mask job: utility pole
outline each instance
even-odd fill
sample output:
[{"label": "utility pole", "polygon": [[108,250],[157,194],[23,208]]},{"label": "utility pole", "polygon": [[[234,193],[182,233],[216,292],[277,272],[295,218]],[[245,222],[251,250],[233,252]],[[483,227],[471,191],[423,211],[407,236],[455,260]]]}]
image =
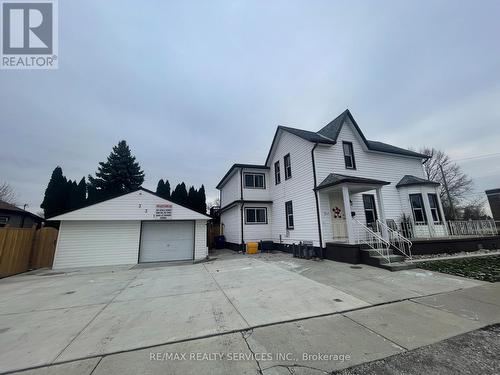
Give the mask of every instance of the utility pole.
[{"label": "utility pole", "polygon": [[443,183],[447,196],[449,203],[450,206],[452,219],[455,219],[455,211],[451,197],[448,186],[446,178],[441,164],[439,164],[439,167],[442,175]]}]

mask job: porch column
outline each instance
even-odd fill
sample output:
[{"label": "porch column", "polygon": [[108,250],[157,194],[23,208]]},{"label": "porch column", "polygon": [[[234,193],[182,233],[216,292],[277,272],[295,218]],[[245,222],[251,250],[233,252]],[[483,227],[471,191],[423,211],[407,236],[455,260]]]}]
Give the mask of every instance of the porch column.
[{"label": "porch column", "polygon": [[437,198],[438,204],[438,209],[440,210],[443,226],[445,230],[445,235],[448,236],[449,234],[449,232],[447,222],[445,217],[444,210],[442,206],[442,204],[440,196],[440,192],[438,187],[436,187],[435,192]]},{"label": "porch column", "polygon": [[343,184],[342,189],[343,199],[346,222],[347,231],[348,239],[349,244],[354,244],[355,242],[353,225],[351,212],[350,201],[348,186]]},{"label": "porch column", "polygon": [[424,208],[426,214],[427,220],[427,225],[429,233],[429,237],[435,237],[434,222],[432,215],[432,213],[430,207],[428,195],[426,191],[425,192],[423,188],[421,188],[421,192]]},{"label": "porch column", "polygon": [[381,229],[382,233],[382,237],[386,240],[389,241],[389,235],[386,227],[387,223],[385,213],[385,207],[383,198],[381,190],[381,187],[377,187],[379,188],[376,188],[376,194],[379,207],[378,206],[380,221],[384,224]]}]

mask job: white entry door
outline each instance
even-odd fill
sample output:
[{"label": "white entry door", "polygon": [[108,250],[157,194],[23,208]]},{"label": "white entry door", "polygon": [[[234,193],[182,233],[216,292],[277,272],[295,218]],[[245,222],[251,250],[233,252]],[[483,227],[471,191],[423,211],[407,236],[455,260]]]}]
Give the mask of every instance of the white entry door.
[{"label": "white entry door", "polygon": [[189,260],[193,259],[194,243],[194,221],[155,221],[153,222],[142,222],[140,254],[139,262],[146,262],[173,261],[184,260]]}]

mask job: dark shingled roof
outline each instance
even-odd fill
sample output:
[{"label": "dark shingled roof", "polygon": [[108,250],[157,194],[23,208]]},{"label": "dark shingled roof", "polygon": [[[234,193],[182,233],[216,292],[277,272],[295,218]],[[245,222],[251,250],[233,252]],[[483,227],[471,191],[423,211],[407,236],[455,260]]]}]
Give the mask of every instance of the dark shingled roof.
[{"label": "dark shingled roof", "polygon": [[324,188],[329,187],[343,183],[367,184],[372,185],[387,185],[391,183],[389,182],[372,179],[345,175],[339,174],[331,173],[316,187],[316,191]]},{"label": "dark shingled roof", "polygon": [[281,129],[287,131],[304,139],[316,143],[336,144],[335,143],[335,141],[321,134],[310,131],[294,128],[283,126],[279,126],[278,129]]},{"label": "dark shingled roof", "polygon": [[328,124],[318,131],[318,134],[325,136],[336,142],[343,125],[348,117],[357,130],[369,150],[403,155],[427,159],[430,156],[419,153],[384,143],[376,141],[367,140],[348,109],[347,108],[344,112]]},{"label": "dark shingled roof", "polygon": [[496,188],[498,189],[494,189],[486,190],[485,193],[488,194],[496,194],[500,193],[500,188]]},{"label": "dark shingled roof", "polygon": [[350,114],[350,110],[346,110],[325,126],[320,130],[319,129],[318,134],[320,134],[329,138],[335,141],[336,141],[341,130],[342,126],[346,119]]},{"label": "dark shingled roof", "polygon": [[3,211],[16,212],[30,216],[38,220],[42,221],[44,219],[34,214],[28,211],[22,209],[16,206],[1,200],[0,201],[0,210]]},{"label": "dark shingled roof", "polygon": [[264,165],[248,164],[240,164],[236,163],[238,164],[233,164],[228,171],[216,186],[216,189],[220,189],[225,180],[235,169],[240,168],[262,169],[270,169],[270,168]]},{"label": "dark shingled roof", "polygon": [[436,182],[417,177],[412,175],[406,175],[397,183],[396,187],[408,186],[415,185],[431,185],[438,186],[441,184]]}]

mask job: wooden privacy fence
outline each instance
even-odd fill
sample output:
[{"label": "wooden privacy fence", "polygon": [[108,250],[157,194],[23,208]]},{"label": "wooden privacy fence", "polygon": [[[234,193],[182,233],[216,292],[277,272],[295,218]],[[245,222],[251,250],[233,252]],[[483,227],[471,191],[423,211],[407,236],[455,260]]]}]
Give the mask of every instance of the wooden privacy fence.
[{"label": "wooden privacy fence", "polygon": [[214,223],[210,220],[207,224],[207,245],[209,249],[214,249],[215,247],[215,237],[221,235],[222,235],[222,224]]},{"label": "wooden privacy fence", "polygon": [[53,260],[58,231],[54,228],[47,227],[37,230],[35,226],[32,228],[12,228],[8,227],[0,228],[0,278],[24,272],[30,269],[46,267],[51,267]]}]

